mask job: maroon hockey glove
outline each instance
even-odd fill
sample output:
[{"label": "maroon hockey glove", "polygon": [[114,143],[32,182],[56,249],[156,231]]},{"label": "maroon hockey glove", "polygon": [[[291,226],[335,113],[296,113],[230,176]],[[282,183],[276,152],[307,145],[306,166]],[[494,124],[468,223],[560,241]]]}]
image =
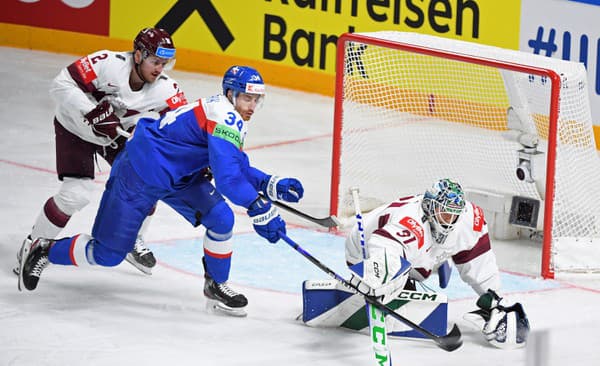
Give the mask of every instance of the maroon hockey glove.
[{"label": "maroon hockey glove", "polygon": [[118,136],[117,127],[120,127],[120,119],[115,115],[113,106],[106,101],[103,101],[92,110],[84,115],[85,119],[91,126],[94,133],[98,136],[114,139]]}]

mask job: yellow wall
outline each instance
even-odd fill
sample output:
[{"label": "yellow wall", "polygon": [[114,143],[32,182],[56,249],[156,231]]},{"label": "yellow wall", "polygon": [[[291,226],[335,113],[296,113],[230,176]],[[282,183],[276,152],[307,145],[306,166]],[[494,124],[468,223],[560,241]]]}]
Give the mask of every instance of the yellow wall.
[{"label": "yellow wall", "polygon": [[[299,0],[247,0],[243,1],[217,0],[196,3],[187,1],[141,0],[109,1],[109,37],[105,37],[0,23],[0,45],[6,45],[82,55],[99,49],[129,49],[133,38],[142,27],[161,25],[172,33],[177,49],[177,69],[221,75],[231,63],[249,64],[258,68],[270,84],[332,96],[334,91],[335,57],[337,36],[349,31],[366,32],[382,30],[414,31],[515,49],[518,48],[520,0]],[[169,18],[170,12],[179,7],[180,19]],[[227,40],[220,44],[216,39]],[[57,4],[55,12],[61,11]]]}]

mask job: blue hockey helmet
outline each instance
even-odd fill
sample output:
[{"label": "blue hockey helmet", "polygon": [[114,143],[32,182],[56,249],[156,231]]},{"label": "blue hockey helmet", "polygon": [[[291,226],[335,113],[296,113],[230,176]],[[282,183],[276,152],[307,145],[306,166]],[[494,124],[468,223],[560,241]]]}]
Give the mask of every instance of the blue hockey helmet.
[{"label": "blue hockey helmet", "polygon": [[231,89],[234,93],[234,98],[240,93],[257,94],[261,96],[265,94],[265,85],[262,77],[256,69],[248,66],[237,66],[237,65],[229,68],[225,73],[222,84],[223,88],[223,94],[227,96],[227,91]]}]

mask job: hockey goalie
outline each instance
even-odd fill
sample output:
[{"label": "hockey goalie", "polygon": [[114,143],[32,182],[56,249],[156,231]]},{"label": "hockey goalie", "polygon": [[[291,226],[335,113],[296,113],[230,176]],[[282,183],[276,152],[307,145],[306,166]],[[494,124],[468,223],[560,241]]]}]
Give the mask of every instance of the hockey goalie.
[{"label": "hockey goalie", "polygon": [[[357,224],[347,237],[345,245],[347,263],[352,273],[350,283],[384,303],[412,321],[419,322],[421,326],[435,334],[445,334],[447,323],[447,300],[445,294],[416,291],[415,283],[425,281],[433,271],[437,271],[441,288],[445,288],[449,280],[451,266],[447,263],[453,262],[462,280],[474,290],[479,297],[476,303],[477,309],[465,315],[465,319],[477,325],[488,343],[500,348],[517,348],[525,345],[529,331],[529,322],[521,303],[508,304],[499,296],[500,278],[495,256],[491,248],[487,225],[481,208],[465,199],[463,190],[459,184],[449,179],[441,179],[423,194],[404,197],[376,209],[364,216],[364,231]],[[303,322],[309,326],[320,327],[340,326],[356,330],[365,329],[368,325],[364,297],[352,292],[334,281],[305,281],[303,285]],[[415,333],[391,317],[386,316],[386,329],[389,335],[395,336],[418,337]],[[364,233],[364,249],[360,241]]]}]

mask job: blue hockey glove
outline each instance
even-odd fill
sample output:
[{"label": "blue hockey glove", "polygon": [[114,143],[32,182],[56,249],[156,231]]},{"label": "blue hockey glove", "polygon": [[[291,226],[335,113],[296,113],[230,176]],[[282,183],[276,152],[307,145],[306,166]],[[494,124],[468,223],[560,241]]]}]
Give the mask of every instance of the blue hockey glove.
[{"label": "blue hockey glove", "polygon": [[250,205],[247,211],[248,215],[251,217],[255,231],[261,236],[267,239],[269,242],[274,243],[280,239],[279,231],[286,234],[285,223],[277,211],[275,207],[272,206],[270,201],[266,201],[258,198]]},{"label": "blue hockey glove", "polygon": [[274,175],[265,180],[261,186],[262,190],[271,200],[276,201],[282,200],[288,202],[298,202],[303,196],[304,190],[300,181],[294,178],[283,178]]}]

